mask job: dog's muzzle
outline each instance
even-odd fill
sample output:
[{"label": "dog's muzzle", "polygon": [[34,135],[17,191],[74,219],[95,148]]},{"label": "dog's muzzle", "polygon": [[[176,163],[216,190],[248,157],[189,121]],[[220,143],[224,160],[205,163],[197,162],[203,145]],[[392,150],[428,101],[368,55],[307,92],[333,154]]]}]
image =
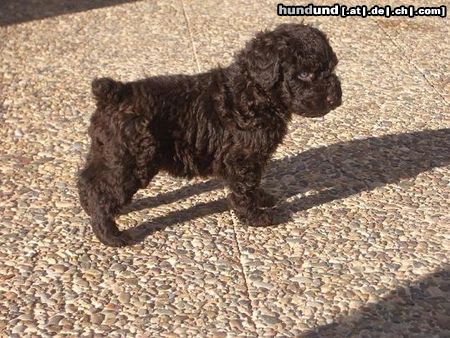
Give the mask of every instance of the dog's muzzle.
[{"label": "dog's muzzle", "polygon": [[339,80],[336,75],[332,75],[329,85],[327,89],[326,103],[330,111],[338,107],[342,104],[342,94],[341,85]]},{"label": "dog's muzzle", "polygon": [[342,104],[342,92],[340,82],[336,75],[334,74],[330,76],[326,91],[326,96],[323,103],[323,109],[314,114],[308,115],[306,116],[311,117],[321,117],[327,114],[332,110],[336,109],[338,107]]}]

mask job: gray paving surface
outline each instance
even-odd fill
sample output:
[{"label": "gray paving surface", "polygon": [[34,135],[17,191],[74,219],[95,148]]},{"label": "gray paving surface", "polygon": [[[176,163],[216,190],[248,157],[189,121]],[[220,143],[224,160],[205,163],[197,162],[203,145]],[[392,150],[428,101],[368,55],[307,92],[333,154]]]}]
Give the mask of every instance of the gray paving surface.
[{"label": "gray paving surface", "polygon": [[93,236],[86,216],[78,205],[74,179],[88,146],[86,130],[93,107],[89,85],[94,76],[108,76],[128,80],[158,74],[199,72],[219,64],[227,65],[233,55],[255,31],[302,18],[277,18],[276,2],[262,1],[100,1],[97,9],[80,1],[79,8],[52,7],[55,2],[35,1],[29,3],[8,1],[0,5],[0,218],[0,336],[67,336],[213,337],[236,336],[380,337],[450,337],[450,281],[449,258],[450,116],[449,97],[450,30],[447,18],[379,19],[308,17],[303,20],[327,32],[340,60],[338,71],[343,83],[344,104],[321,120],[295,118],[284,144],[279,148],[264,180],[264,186],[279,198],[277,213],[284,221],[279,226],[260,229],[242,226],[224,204],[226,192],[220,182],[199,180],[187,181],[159,175],[147,189],[140,191],[119,221],[123,228],[142,225],[156,230],[141,244],[123,249],[105,248]]}]

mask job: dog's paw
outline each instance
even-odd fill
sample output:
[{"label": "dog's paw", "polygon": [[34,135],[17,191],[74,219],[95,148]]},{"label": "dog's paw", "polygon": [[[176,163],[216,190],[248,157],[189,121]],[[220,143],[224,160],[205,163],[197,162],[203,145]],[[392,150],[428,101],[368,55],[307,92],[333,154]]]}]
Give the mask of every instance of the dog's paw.
[{"label": "dog's paw", "polygon": [[273,224],[273,216],[269,211],[262,209],[258,209],[254,211],[251,214],[246,216],[243,221],[249,226],[260,227],[268,226]]},{"label": "dog's paw", "polygon": [[134,240],[128,233],[124,232],[119,232],[118,234],[106,236],[101,238],[98,238],[102,243],[108,246],[115,247],[122,247],[127,246],[133,244]]},{"label": "dog's paw", "polygon": [[258,206],[262,207],[263,208],[270,208],[275,206],[277,201],[275,197],[269,193],[262,189],[259,189],[257,193],[257,200]]}]

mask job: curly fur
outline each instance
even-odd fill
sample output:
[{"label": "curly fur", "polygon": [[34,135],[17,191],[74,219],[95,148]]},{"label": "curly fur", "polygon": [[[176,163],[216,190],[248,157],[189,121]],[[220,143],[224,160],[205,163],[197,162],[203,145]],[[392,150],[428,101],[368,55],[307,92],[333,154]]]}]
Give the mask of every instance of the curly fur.
[{"label": "curly fur", "polygon": [[258,187],[266,164],[287,132],[287,126],[293,113],[310,117],[322,116],[341,104],[341,89],[339,80],[333,72],[338,61],[324,34],[318,30],[306,25],[284,24],[271,31],[258,33],[235,58],[230,66],[195,75],[156,76],[125,84],[106,77],[92,81],[92,91],[97,103],[97,108],[91,119],[89,130],[91,145],[86,164],[79,174],[78,185],[81,204],[91,219],[93,231],[102,243],[112,246],[122,246],[135,242],[129,233],[118,230],[114,219],[122,207],[127,204],[138,189],[145,188],[160,170],[182,177],[213,176],[222,178],[230,188],[229,205],[243,222],[257,226],[269,225],[272,221],[270,212],[265,207],[274,205],[274,199]]}]

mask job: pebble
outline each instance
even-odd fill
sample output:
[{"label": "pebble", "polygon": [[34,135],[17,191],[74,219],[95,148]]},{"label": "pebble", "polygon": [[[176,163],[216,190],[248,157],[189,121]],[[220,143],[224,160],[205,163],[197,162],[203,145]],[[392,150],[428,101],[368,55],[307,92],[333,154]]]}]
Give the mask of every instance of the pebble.
[{"label": "pebble", "polygon": [[52,268],[55,272],[63,274],[61,273],[63,273],[68,270],[68,267],[64,265],[60,264],[55,264],[57,265],[53,265]]},{"label": "pebble", "polygon": [[311,284],[311,279],[307,277],[299,276],[295,277],[294,277],[290,279],[291,281],[300,283],[305,284]]},{"label": "pebble", "polygon": [[234,319],[230,320],[230,326],[232,330],[243,331],[244,329],[240,320],[237,320]]},{"label": "pebble", "polygon": [[61,315],[56,315],[52,317],[51,317],[49,321],[49,324],[54,325],[58,325],[60,321],[65,317]]},{"label": "pebble", "polygon": [[269,290],[273,288],[273,285],[269,283],[261,281],[256,280],[256,281],[253,282],[253,285],[257,286],[256,287],[265,289]]},{"label": "pebble", "polygon": [[71,202],[67,201],[56,201],[55,204],[56,207],[59,208],[74,208],[75,206],[75,204]]},{"label": "pebble", "polygon": [[3,293],[3,297],[7,299],[8,300],[13,300],[17,298],[17,294],[13,292],[9,291],[7,291]]},{"label": "pebble", "polygon": [[126,270],[126,266],[122,265],[124,264],[117,263],[115,263],[111,265],[110,270],[113,271],[117,272],[121,272],[125,270]]},{"label": "pebble", "polygon": [[115,324],[116,320],[117,319],[115,315],[109,313],[105,315],[105,320],[101,323],[108,326]]},{"label": "pebble", "polygon": [[15,334],[20,334],[24,332],[26,328],[26,326],[20,323],[16,325],[12,328],[12,333]]},{"label": "pebble", "polygon": [[274,325],[282,322],[281,321],[279,318],[278,318],[274,316],[265,315],[261,315],[261,319],[266,323],[269,325]]},{"label": "pebble", "polygon": [[129,293],[125,292],[122,292],[120,293],[118,298],[120,302],[124,304],[128,304],[130,300],[131,297]]},{"label": "pebble", "polygon": [[146,316],[148,313],[149,312],[145,309],[139,309],[138,311],[138,315],[141,316]]},{"label": "pebble", "polygon": [[179,326],[174,329],[174,333],[182,336],[186,335],[187,329],[186,327]]},{"label": "pebble", "polygon": [[101,324],[103,320],[106,317],[101,313],[95,313],[91,315],[91,321],[92,323],[97,325]]}]

